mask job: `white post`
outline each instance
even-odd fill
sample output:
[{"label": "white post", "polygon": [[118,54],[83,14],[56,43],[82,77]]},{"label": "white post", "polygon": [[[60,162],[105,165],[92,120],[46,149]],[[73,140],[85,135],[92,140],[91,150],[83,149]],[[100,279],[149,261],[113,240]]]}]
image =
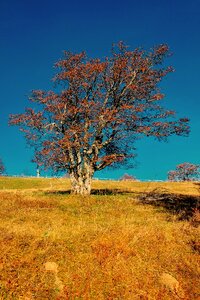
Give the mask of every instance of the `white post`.
[{"label": "white post", "polygon": [[37,168],[37,172],[36,170],[37,174],[37,178],[41,177],[40,176],[40,171],[38,165]]}]

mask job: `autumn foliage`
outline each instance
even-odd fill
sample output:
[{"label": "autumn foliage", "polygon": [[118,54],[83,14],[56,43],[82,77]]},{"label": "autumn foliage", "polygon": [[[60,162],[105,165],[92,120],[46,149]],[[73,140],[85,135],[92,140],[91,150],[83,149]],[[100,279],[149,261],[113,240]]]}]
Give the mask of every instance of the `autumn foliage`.
[{"label": "autumn foliage", "polygon": [[176,169],[168,172],[168,179],[171,181],[191,181],[198,180],[198,179],[200,175],[200,165],[189,163],[183,163],[176,166]]},{"label": "autumn foliage", "polygon": [[52,168],[56,171],[68,171],[71,179],[73,193],[89,194],[91,189],[91,179],[95,171],[101,170],[109,166],[130,162],[130,158],[134,156],[134,143],[136,138],[144,136],[152,136],[159,140],[165,139],[171,135],[187,135],[189,131],[187,118],[176,119],[174,111],[165,109],[161,104],[164,95],[160,91],[158,86],[161,81],[168,73],[174,70],[170,67],[161,67],[165,57],[170,53],[167,45],[161,45],[149,51],[138,49],[131,51],[121,42],[112,47],[112,55],[102,60],[98,59],[89,59],[84,52],[76,54],[69,52],[64,52],[64,57],[55,64],[58,71],[54,78],[55,90],[46,92],[42,90],[35,90],[29,98],[35,108],[27,108],[23,114],[10,115],[10,124],[19,126],[25,134],[26,138],[35,148],[35,162],[47,168]]}]

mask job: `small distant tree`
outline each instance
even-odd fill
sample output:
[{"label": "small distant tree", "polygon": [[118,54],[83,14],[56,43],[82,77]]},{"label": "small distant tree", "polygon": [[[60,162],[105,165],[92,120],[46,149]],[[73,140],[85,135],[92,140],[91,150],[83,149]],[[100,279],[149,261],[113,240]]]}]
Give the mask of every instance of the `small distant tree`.
[{"label": "small distant tree", "polygon": [[170,67],[162,67],[165,57],[169,55],[168,45],[160,45],[149,51],[138,49],[131,51],[121,42],[112,47],[111,56],[103,59],[88,59],[85,52],[77,54],[65,51],[64,58],[56,62],[57,73],[54,79],[55,83],[55,91],[46,92],[41,90],[34,90],[29,100],[35,103],[35,108],[26,108],[25,113],[10,115],[10,124],[20,126],[28,142],[35,147],[35,161],[46,168],[51,168],[56,171],[69,171],[72,187],[72,193],[79,194],[90,194],[91,188],[91,180],[95,172],[116,164],[129,163],[130,158],[134,156],[136,138],[144,136],[152,136],[159,140],[163,140],[172,135],[187,135],[189,131],[187,118],[176,119],[174,111],[167,110],[160,104],[164,96],[160,91],[159,84],[164,77],[174,69]]},{"label": "small distant tree", "polygon": [[2,159],[0,159],[0,176],[5,173],[5,167],[3,163]]},{"label": "small distant tree", "polygon": [[63,178],[69,179],[70,177],[69,173],[67,171],[63,176]]},{"label": "small distant tree", "polygon": [[168,172],[168,180],[171,181],[194,181],[199,179],[200,173],[200,165],[196,164],[189,163],[185,162],[187,163],[183,163],[176,166],[176,169]]},{"label": "small distant tree", "polygon": [[138,181],[136,177],[128,174],[126,172],[120,179],[120,181]]}]

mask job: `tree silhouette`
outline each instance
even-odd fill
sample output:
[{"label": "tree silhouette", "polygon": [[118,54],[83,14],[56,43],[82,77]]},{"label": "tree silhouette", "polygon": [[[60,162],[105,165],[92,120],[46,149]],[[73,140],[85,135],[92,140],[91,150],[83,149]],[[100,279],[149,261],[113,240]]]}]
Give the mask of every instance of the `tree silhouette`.
[{"label": "tree silhouette", "polygon": [[0,174],[1,176],[4,172],[5,174],[5,167],[1,158],[0,159]]}]

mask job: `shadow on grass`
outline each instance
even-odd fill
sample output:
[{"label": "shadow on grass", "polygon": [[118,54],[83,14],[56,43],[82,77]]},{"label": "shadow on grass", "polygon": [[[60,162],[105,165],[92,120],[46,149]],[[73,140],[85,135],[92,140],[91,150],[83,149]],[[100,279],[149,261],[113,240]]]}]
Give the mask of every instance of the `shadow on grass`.
[{"label": "shadow on grass", "polygon": [[169,190],[156,188],[152,191],[147,193],[143,193],[143,194],[139,196],[139,200],[144,204],[149,204],[158,207],[162,207],[171,213],[178,215],[178,219],[181,220],[189,220],[193,215],[195,210],[199,210],[200,208],[200,196],[189,195],[175,194],[170,193]]},{"label": "shadow on grass", "polygon": [[196,182],[194,183],[197,187],[197,191],[198,189],[200,193],[200,182]]},{"label": "shadow on grass", "polygon": [[121,194],[121,195],[133,193],[133,192],[127,190],[119,189],[92,189],[91,194],[94,195],[114,195]]},{"label": "shadow on grass", "polygon": [[[133,193],[133,192],[127,190],[117,189],[92,189],[91,194],[92,195],[115,195],[119,194],[123,195]],[[70,190],[58,191],[57,190],[49,191],[45,192],[45,194],[52,195],[56,194],[59,195],[67,195],[71,194],[71,190],[69,189]]]}]

